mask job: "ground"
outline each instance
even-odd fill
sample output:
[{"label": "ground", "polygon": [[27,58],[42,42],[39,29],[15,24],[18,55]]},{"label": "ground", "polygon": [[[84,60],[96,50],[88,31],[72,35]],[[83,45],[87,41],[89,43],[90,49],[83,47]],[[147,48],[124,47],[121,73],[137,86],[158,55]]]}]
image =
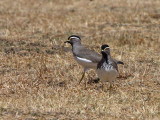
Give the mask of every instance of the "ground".
[{"label": "ground", "polygon": [[[82,0],[0,0],[0,9],[0,119],[5,120],[93,120],[160,120],[160,0]],[[119,64],[119,76],[115,81],[113,90],[107,90],[108,82],[105,86],[106,90],[102,91],[101,86],[101,82],[95,83],[88,82],[87,87],[85,87],[85,81],[90,81],[97,77],[94,70],[89,71],[82,83],[77,84],[82,74],[82,67],[77,64],[74,60],[71,51],[71,46],[64,44],[68,37],[73,34],[79,35],[86,46],[100,53],[100,46],[107,43],[111,49],[112,58],[113,57],[124,62],[124,66]]]}]

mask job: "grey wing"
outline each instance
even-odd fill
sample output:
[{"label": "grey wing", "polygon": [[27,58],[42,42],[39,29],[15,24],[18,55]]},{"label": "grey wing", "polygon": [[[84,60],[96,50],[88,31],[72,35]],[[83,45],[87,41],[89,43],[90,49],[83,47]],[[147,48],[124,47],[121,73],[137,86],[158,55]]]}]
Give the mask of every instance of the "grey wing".
[{"label": "grey wing", "polygon": [[111,63],[114,68],[118,71],[118,67],[116,62],[114,61]]},{"label": "grey wing", "polygon": [[84,49],[80,49],[79,52],[78,50],[76,56],[83,58],[85,58],[92,61],[92,62],[97,63],[101,60],[101,55],[96,52],[92,50],[86,49],[88,48],[82,48]]}]

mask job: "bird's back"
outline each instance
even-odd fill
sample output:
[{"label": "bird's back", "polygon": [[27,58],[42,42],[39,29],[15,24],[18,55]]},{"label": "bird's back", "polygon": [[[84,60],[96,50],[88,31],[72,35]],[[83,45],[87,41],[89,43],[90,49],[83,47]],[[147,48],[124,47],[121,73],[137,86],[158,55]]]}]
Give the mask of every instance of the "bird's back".
[{"label": "bird's back", "polygon": [[91,50],[83,46],[77,46],[75,50],[73,47],[73,52],[74,56],[81,57],[79,58],[84,58],[93,62],[94,63],[98,63],[101,59],[101,55],[96,52],[93,50]]}]

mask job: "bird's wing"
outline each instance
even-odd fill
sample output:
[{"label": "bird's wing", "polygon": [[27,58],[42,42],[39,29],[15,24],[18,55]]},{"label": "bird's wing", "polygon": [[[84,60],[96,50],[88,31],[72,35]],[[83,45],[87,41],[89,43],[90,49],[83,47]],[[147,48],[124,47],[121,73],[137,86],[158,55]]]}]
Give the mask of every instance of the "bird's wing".
[{"label": "bird's wing", "polygon": [[121,61],[119,61],[115,59],[112,60],[114,61],[118,64],[120,64],[124,65],[125,64]]},{"label": "bird's wing", "polygon": [[110,64],[118,71],[118,69],[117,62],[112,59],[113,60]]},{"label": "bird's wing", "polygon": [[78,47],[80,48],[76,48],[78,49],[72,53],[77,57],[86,59],[91,61],[95,63],[98,63],[101,59],[101,55],[96,52],[93,50],[88,49],[84,47]]}]

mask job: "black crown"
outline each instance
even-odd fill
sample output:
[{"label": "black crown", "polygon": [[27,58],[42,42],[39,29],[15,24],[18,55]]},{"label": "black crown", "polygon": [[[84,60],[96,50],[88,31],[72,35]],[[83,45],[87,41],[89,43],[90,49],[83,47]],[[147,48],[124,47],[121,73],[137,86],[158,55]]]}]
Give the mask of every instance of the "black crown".
[{"label": "black crown", "polygon": [[104,50],[105,48],[109,48],[109,45],[105,44],[101,46],[101,50]]}]

